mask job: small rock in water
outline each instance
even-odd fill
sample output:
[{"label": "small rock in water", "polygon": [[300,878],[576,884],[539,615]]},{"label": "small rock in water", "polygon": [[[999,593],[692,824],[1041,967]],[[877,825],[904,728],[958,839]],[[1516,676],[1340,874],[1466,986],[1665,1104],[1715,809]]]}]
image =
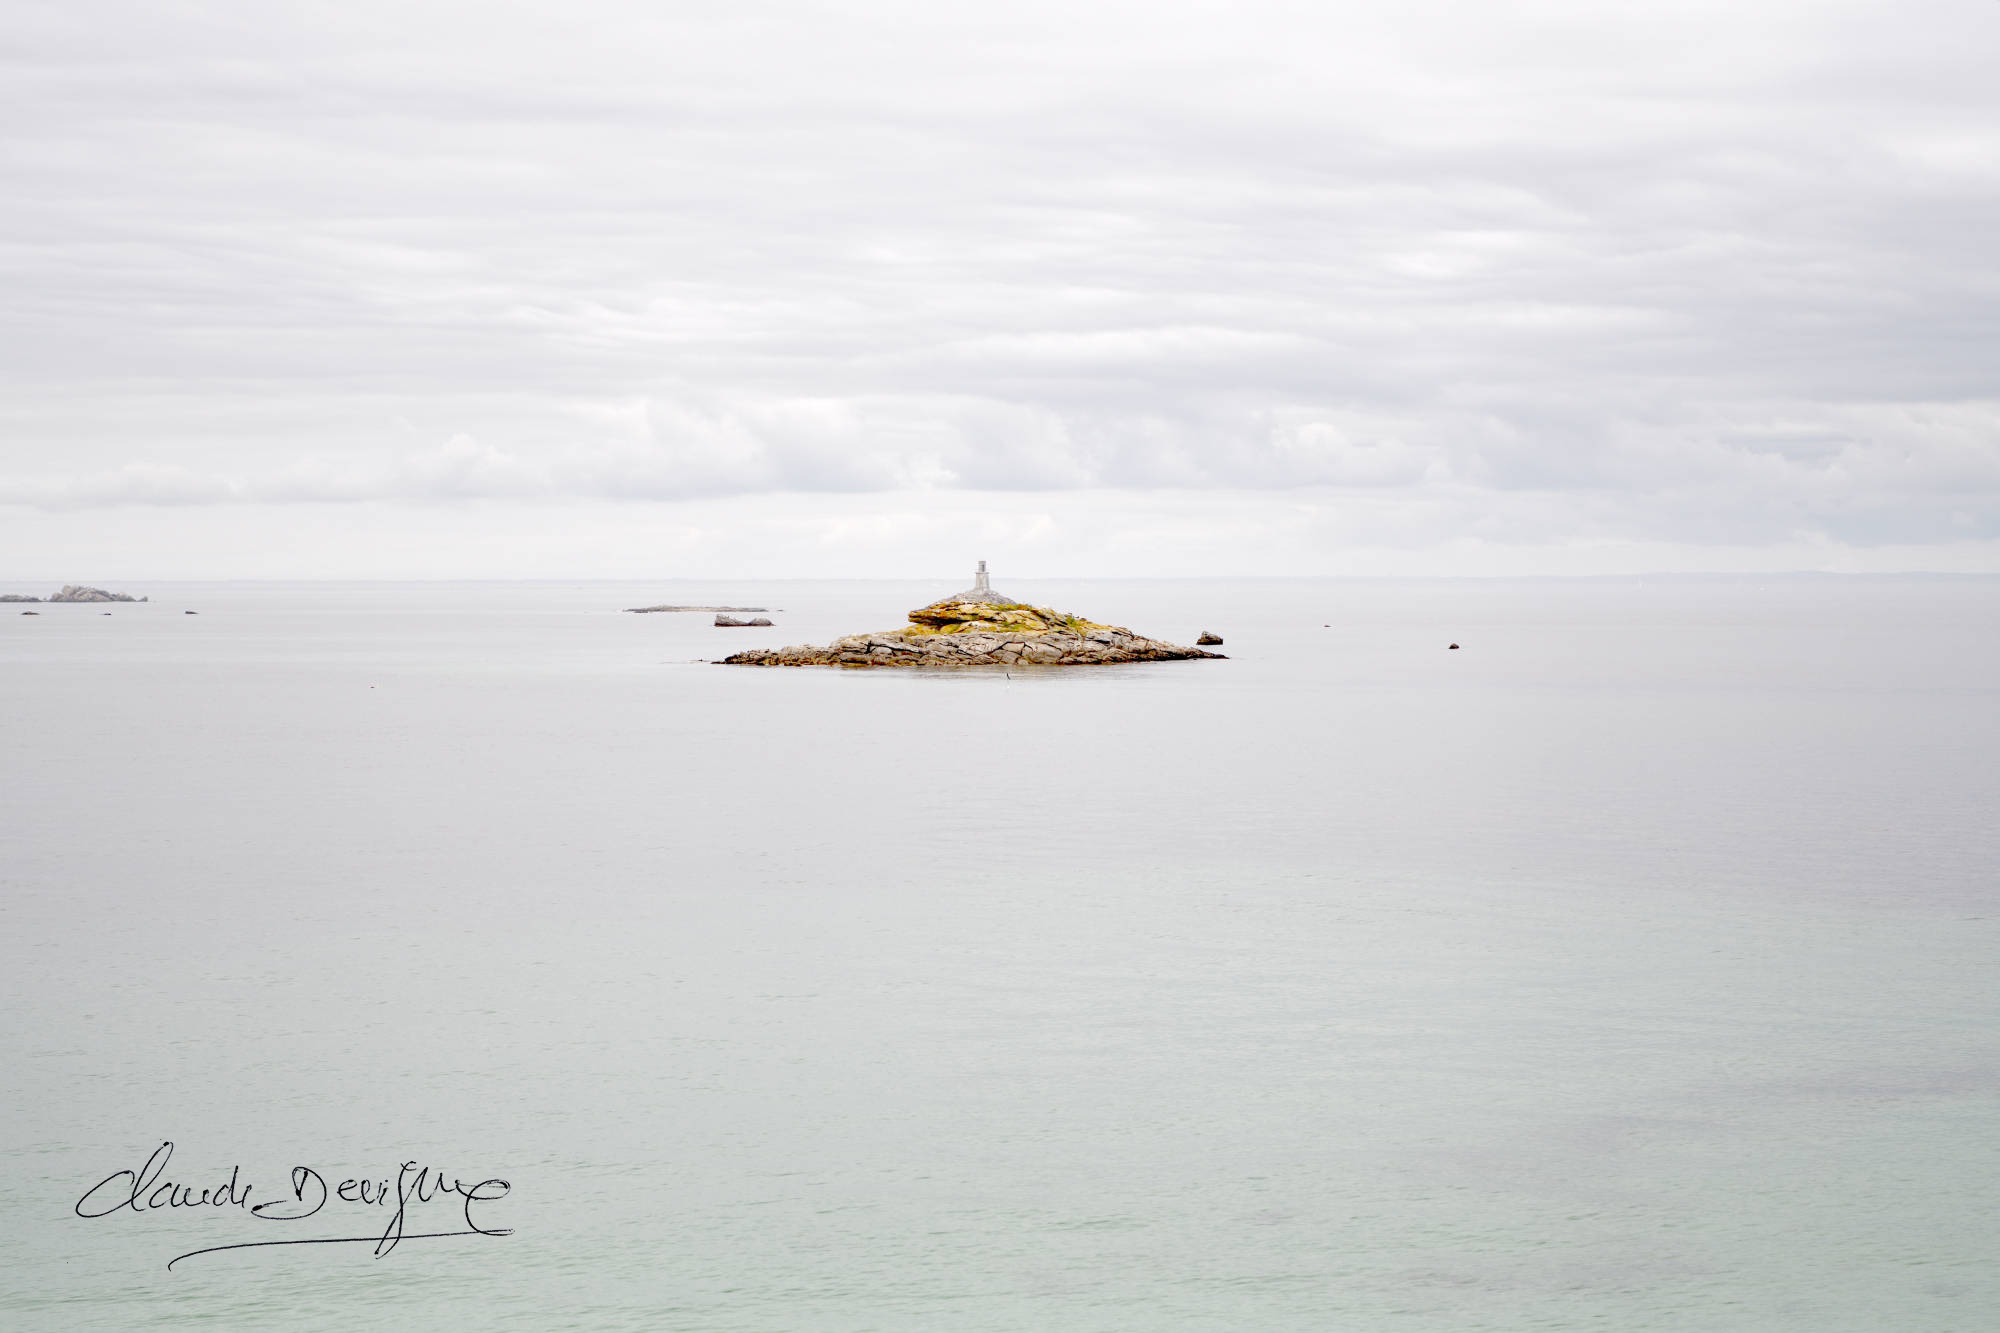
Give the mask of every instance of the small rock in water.
[{"label": "small rock in water", "polygon": [[26,616],[37,616],[41,613],[30,610],[19,613]]},{"label": "small rock in water", "polygon": [[723,614],[718,614],[714,621],[714,627],[769,627],[774,624],[769,618],[759,617],[746,620]]},{"label": "small rock in water", "polygon": [[1461,646],[1455,642],[1448,645],[1449,650],[1458,650]]},{"label": "small rock in water", "polygon": [[199,613],[197,611],[191,610],[185,610],[183,614],[186,615],[195,615]]},{"label": "small rock in water", "polygon": [[1224,639],[1208,631],[1202,631],[1195,641],[1198,646],[1211,646],[1224,644]]}]

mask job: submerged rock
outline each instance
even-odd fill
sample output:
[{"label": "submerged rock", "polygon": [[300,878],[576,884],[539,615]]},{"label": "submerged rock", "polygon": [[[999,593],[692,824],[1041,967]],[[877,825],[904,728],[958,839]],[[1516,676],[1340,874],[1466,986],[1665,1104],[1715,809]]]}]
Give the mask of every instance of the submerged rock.
[{"label": "submerged rock", "polygon": [[831,665],[864,667],[1063,666],[1209,658],[1220,659],[1222,655],[1148,638],[1121,627],[1101,624],[1048,608],[1000,600],[987,589],[983,562],[976,588],[907,613],[911,624],[901,629],[842,637],[828,646],[798,645],[741,652],[722,659],[725,664],[769,666]]},{"label": "submerged rock", "polygon": [[1197,645],[1206,646],[1222,645],[1224,641],[1221,637],[1207,631],[1202,631],[1196,639]]}]

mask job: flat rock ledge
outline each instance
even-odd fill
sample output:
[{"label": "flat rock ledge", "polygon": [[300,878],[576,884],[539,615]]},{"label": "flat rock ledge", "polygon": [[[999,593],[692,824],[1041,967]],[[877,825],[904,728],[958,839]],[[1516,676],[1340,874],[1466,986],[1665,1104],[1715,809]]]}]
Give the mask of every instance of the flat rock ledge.
[{"label": "flat rock ledge", "polygon": [[664,604],[660,605],[624,609],[628,613],[641,614],[664,613],[751,613],[768,611],[763,607],[727,606],[707,606]]},{"label": "flat rock ledge", "polygon": [[722,664],[764,666],[920,667],[1105,665],[1135,662],[1198,659],[1222,659],[1223,655],[1140,636],[1125,628],[1100,624],[1042,607],[949,599],[908,613],[912,624],[899,630],[845,636],[824,647],[805,645],[744,651],[722,659]]}]

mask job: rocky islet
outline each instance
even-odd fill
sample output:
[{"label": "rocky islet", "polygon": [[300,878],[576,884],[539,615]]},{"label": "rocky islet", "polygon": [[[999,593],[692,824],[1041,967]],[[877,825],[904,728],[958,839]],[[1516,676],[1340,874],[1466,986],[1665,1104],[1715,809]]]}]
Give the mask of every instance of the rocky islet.
[{"label": "rocky islet", "polygon": [[826,646],[798,645],[775,649],[753,649],[723,658],[723,664],[765,666],[821,665],[859,667],[1070,666],[1195,659],[1221,659],[1223,655],[1145,637],[1123,627],[1102,624],[1049,608],[1010,601],[991,591],[982,561],[974,588],[908,612],[909,626],[894,630],[845,636]]},{"label": "rocky islet", "polygon": [[65,585],[60,591],[45,599],[19,594],[0,594],[0,603],[96,603],[115,602],[134,603],[148,601],[147,597],[137,597],[82,585]]}]

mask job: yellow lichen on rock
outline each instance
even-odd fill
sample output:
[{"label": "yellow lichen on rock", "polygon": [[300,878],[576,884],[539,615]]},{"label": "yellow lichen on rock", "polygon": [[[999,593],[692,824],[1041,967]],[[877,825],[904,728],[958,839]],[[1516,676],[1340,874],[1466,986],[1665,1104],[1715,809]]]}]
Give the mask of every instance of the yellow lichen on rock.
[{"label": "yellow lichen on rock", "polygon": [[1210,652],[1145,638],[1131,631],[1047,608],[988,597],[982,568],[979,588],[908,612],[909,625],[891,631],[844,636],[823,649],[804,644],[782,649],[762,649],[731,655],[725,663],[750,665],[943,666],[1087,665],[1218,657]]},{"label": "yellow lichen on rock", "polygon": [[1002,604],[947,600],[908,612],[911,628],[895,632],[903,634],[1005,633],[1010,634],[1040,634],[1063,630],[1081,634],[1093,629],[1112,628],[1066,613],[1026,604]]}]

